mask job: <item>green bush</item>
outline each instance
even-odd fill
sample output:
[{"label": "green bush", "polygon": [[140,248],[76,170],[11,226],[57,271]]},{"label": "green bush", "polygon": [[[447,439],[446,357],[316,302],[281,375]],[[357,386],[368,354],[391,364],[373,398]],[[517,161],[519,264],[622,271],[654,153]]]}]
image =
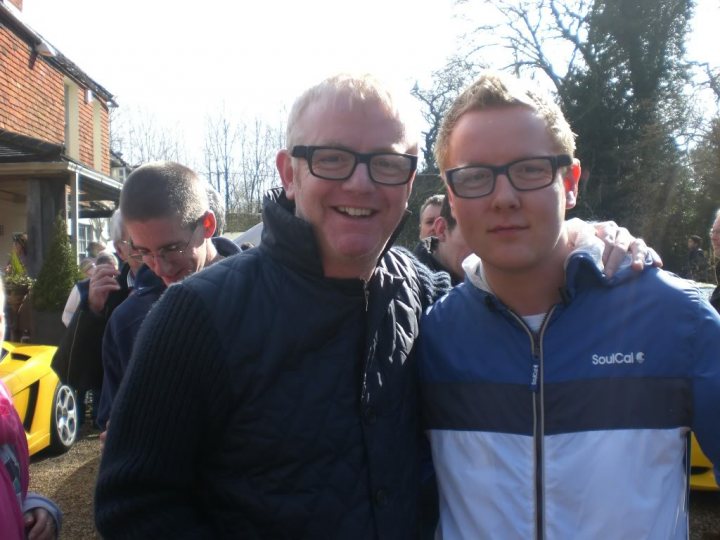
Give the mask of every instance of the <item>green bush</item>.
[{"label": "green bush", "polygon": [[59,311],[63,309],[70,292],[74,285],[82,276],[76,262],[76,254],[68,238],[66,223],[61,214],[55,220],[53,236],[49,250],[44,260],[33,289],[32,298],[34,308],[40,311]]}]

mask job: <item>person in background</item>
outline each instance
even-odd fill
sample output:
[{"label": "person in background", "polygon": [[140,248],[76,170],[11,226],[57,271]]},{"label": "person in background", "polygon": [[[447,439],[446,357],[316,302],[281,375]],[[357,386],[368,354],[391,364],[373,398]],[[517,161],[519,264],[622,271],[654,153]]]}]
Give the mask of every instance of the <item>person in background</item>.
[{"label": "person in background", "polygon": [[[26,233],[14,233],[13,235],[12,250],[17,256],[23,266],[27,271],[27,246],[28,238]],[[4,273],[6,274],[11,271],[11,264],[9,260],[5,268]]]},{"label": "person in background", "polygon": [[716,464],[720,463],[720,361],[720,318],[691,283],[654,267],[637,273],[622,265],[610,280],[603,272],[601,245],[578,245],[569,237],[565,213],[577,203],[581,166],[574,156],[574,134],[554,100],[538,91],[537,85],[504,75],[484,73],[456,99],[442,122],[435,153],[460,230],[473,253],[463,264],[467,278],[423,316],[418,349],[425,424],[430,440],[440,496],[439,539],[484,538],[688,538],[688,436],[692,429],[705,453]]},{"label": "person in background", "polygon": [[52,366],[63,382],[72,386],[79,392],[95,388],[100,388],[102,384],[102,339],[109,316],[116,307],[127,298],[134,285],[134,277],[141,264],[130,257],[131,251],[126,230],[123,224],[119,210],[115,210],[110,221],[110,234],[117,256],[124,262],[119,271],[116,264],[97,264],[86,286],[79,287],[79,302],[61,342],[53,358]]},{"label": "person in background", "polygon": [[79,305],[83,296],[87,298],[89,288],[90,278],[95,271],[97,266],[104,264],[108,264],[117,270],[118,268],[118,263],[117,259],[113,253],[108,251],[101,251],[95,260],[88,258],[81,261],[80,267],[81,271],[87,278],[77,282],[71,291],[63,311],[62,320],[65,326],[69,326],[73,316]]},{"label": "person in background", "polygon": [[691,235],[688,239],[687,243],[688,247],[688,268],[685,277],[692,280],[705,282],[707,279],[707,275],[708,263],[702,248],[702,238],[697,235]]},{"label": "person in background", "polygon": [[444,195],[440,194],[436,194],[427,198],[423,203],[420,210],[419,227],[419,238],[421,241],[426,238],[433,236],[436,236],[434,227],[436,218],[439,216]]},{"label": "person in background", "polygon": [[194,171],[177,163],[162,162],[143,165],[132,172],[123,185],[120,201],[120,207],[134,252],[129,256],[143,263],[137,274],[135,291],[111,315],[103,338],[102,351],[103,373],[103,389],[99,406],[98,425],[105,431],[111,415],[114,400],[130,359],[137,334],[148,312],[169,285],[176,283],[222,259],[239,252],[240,248],[229,239],[215,236],[215,226],[219,219],[223,224],[225,220],[224,206],[213,187],[202,180]]},{"label": "person in background", "polygon": [[462,262],[471,252],[463,238],[456,221],[452,214],[448,198],[443,196],[440,213],[436,219],[433,227],[435,236],[423,239],[413,252],[420,261],[434,271],[444,271],[449,273],[453,287],[463,281],[464,272],[462,266]]},{"label": "person in background", "polygon": [[87,258],[95,259],[100,252],[106,249],[105,243],[98,241],[94,241],[89,243],[86,250]]},{"label": "person in background", "polygon": [[[22,422],[14,407],[10,393],[0,380],[0,539],[5,540],[51,540],[58,537],[62,520],[62,513],[52,501],[36,493],[28,492],[29,476],[29,460],[26,436]],[[5,294],[2,280],[0,280],[0,343],[4,338],[4,318]]]},{"label": "person in background", "polygon": [[715,217],[709,232],[713,254],[716,261],[715,268],[715,282],[717,285],[711,296],[710,301],[717,311],[720,312],[720,208],[715,213]]}]

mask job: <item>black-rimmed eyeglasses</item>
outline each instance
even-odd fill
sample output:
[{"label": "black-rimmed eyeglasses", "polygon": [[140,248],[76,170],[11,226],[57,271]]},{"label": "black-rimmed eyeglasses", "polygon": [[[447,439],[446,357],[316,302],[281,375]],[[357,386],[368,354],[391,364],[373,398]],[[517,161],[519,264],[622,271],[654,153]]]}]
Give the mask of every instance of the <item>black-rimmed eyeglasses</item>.
[{"label": "black-rimmed eyeglasses", "polygon": [[415,172],[418,159],[416,155],[386,152],[360,153],[340,148],[324,146],[301,146],[294,146],[291,153],[292,157],[306,159],[311,174],[319,178],[327,180],[345,180],[351,177],[359,162],[367,165],[369,177],[375,183],[386,185],[402,185],[408,183]]},{"label": "black-rimmed eyeglasses", "polygon": [[157,258],[167,264],[173,264],[179,262],[183,259],[183,255],[187,252],[189,247],[195,236],[195,232],[200,224],[200,219],[192,226],[191,235],[188,241],[184,244],[181,242],[160,248],[155,254],[148,250],[134,246],[130,239],[130,247],[132,251],[128,256],[139,262],[143,262],[148,265],[153,264]]},{"label": "black-rimmed eyeglasses", "polygon": [[571,155],[558,155],[524,158],[499,166],[480,164],[468,166],[447,170],[445,174],[449,187],[456,196],[462,198],[478,198],[486,196],[493,192],[498,174],[505,174],[513,187],[518,191],[530,191],[544,188],[552,184],[559,168],[571,165],[573,161]]}]

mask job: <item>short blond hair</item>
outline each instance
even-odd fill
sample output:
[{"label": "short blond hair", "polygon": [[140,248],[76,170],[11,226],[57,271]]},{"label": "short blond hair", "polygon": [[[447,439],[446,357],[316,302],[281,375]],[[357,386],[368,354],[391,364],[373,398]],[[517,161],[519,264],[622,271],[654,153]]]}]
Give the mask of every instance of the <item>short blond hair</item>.
[{"label": "short blond hair", "polygon": [[408,152],[417,154],[419,146],[419,131],[415,127],[408,110],[409,106],[395,96],[391,90],[372,75],[366,74],[359,75],[345,74],[337,74],[326,79],[302,93],[292,106],[288,119],[286,137],[287,148],[291,149],[298,144],[302,144],[302,119],[309,106],[324,101],[328,106],[341,100],[346,100],[351,108],[356,105],[370,102],[379,104],[388,115],[397,120],[398,124],[402,129],[404,141],[408,146]]},{"label": "short blond hair", "polygon": [[435,148],[435,156],[439,169],[443,173],[448,167],[449,140],[459,120],[465,113],[489,109],[518,106],[524,106],[537,113],[546,123],[548,132],[560,151],[574,156],[575,146],[575,135],[572,131],[560,108],[550,96],[527,83],[509,75],[488,71],[481,74],[478,79],[455,100],[445,115],[440,127]]}]

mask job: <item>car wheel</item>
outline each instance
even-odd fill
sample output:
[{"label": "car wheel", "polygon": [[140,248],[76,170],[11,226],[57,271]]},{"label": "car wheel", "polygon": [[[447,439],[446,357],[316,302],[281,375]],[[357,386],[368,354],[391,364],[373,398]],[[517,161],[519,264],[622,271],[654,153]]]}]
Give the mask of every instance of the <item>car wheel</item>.
[{"label": "car wheel", "polygon": [[63,453],[69,450],[75,442],[78,431],[78,413],[77,400],[75,392],[70,386],[59,383],[56,389],[53,401],[53,408],[51,418],[51,443],[50,448],[53,453]]}]

